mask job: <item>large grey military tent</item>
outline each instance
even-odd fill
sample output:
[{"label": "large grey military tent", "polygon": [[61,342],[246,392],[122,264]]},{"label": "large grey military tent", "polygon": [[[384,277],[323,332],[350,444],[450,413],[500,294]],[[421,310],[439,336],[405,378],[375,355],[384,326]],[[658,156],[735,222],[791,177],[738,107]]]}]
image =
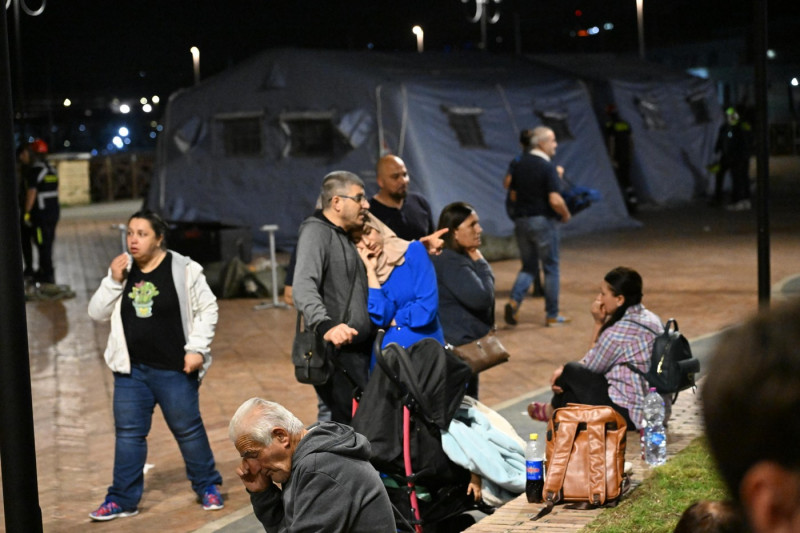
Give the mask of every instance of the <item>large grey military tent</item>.
[{"label": "large grey military tent", "polygon": [[631,125],[633,141],[631,180],[640,199],[650,204],[665,205],[684,203],[707,192],[710,182],[707,167],[714,158],[714,146],[723,117],[717,101],[714,82],[631,56],[603,54],[559,54],[528,56],[537,64],[556,69],[566,75],[577,76],[586,84],[592,99],[594,109],[601,124],[606,121],[605,109],[608,104],[615,104],[621,118]]},{"label": "large grey military tent", "polygon": [[511,159],[519,153],[518,131],[546,123],[558,134],[559,148],[554,162],[564,166],[572,183],[600,190],[602,200],[579,214],[564,227],[565,235],[635,226],[639,223],[629,218],[607,156],[602,137],[585,85],[575,78],[524,60],[479,53],[418,54],[281,49],[266,51],[194,87],[177,92],[170,97],[158,149],[156,170],[146,204],[174,221],[205,221],[251,227],[254,240],[263,245],[267,237],[258,230],[263,224],[278,224],[277,247],[292,248],[300,222],[313,211],[323,175],[338,168],[355,172],[365,180],[368,193],[375,193],[375,164],[381,155],[392,152],[405,160],[412,178],[411,189],[426,195],[436,216],[451,201],[464,200],[475,205],[486,235],[509,236],[514,226],[505,214],[502,181]]}]

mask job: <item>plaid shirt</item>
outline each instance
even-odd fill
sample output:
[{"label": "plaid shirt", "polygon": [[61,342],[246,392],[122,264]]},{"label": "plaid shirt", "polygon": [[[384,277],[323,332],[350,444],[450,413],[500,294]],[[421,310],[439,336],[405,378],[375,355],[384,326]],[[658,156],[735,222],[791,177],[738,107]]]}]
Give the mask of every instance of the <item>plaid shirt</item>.
[{"label": "plaid shirt", "polygon": [[595,344],[587,353],[581,361],[587,368],[606,377],[609,385],[609,396],[615,404],[628,409],[630,419],[640,427],[643,416],[644,399],[649,389],[646,379],[632,371],[624,364],[629,362],[644,372],[648,371],[655,335],[651,332],[633,322],[645,325],[656,331],[663,331],[663,325],[659,317],[645,308],[641,303],[628,308],[620,320],[600,334]]}]

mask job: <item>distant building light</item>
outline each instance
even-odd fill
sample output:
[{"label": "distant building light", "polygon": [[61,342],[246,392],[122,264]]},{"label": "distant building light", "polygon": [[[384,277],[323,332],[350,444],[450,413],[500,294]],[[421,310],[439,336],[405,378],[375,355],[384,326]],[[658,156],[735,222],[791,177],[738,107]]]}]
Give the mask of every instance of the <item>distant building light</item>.
[{"label": "distant building light", "polygon": [[63,144],[64,147],[67,148],[71,146],[71,144],[69,140],[65,140]]},{"label": "distant building light", "polygon": [[123,148],[124,144],[122,140],[119,136],[115,136],[112,140],[112,144],[118,148]]},{"label": "distant building light", "polygon": [[119,136],[124,137],[128,136],[129,135],[129,131],[128,128],[123,126],[124,127],[119,128],[118,132]]},{"label": "distant building light", "polygon": [[370,43],[367,44],[367,49],[372,50],[374,48],[374,44],[370,42]]},{"label": "distant building light", "polygon": [[588,32],[585,30],[580,30],[577,32],[577,36],[580,37],[586,37],[588,36]]},{"label": "distant building light", "polygon": [[600,29],[599,28],[595,26],[588,29],[587,32],[590,35],[595,35],[599,33],[600,31]]},{"label": "distant building light", "polygon": [[709,72],[707,68],[703,67],[694,67],[696,68],[691,68],[686,71],[690,74],[697,77],[705,79],[709,79]]},{"label": "distant building light", "polygon": [[793,78],[792,78],[791,82],[790,82],[792,86],[797,87],[799,84],[798,79],[799,78],[795,77]]},{"label": "distant building light", "polygon": [[608,22],[603,25],[603,29],[604,29],[609,31],[614,29],[614,24],[609,22]]},{"label": "distant building light", "polygon": [[123,140],[123,141],[125,145],[127,145],[131,144],[131,139],[127,137]]},{"label": "distant building light", "polygon": [[130,106],[129,106],[126,104],[121,104],[119,107],[119,109],[120,113],[125,114],[129,113],[130,111]]},{"label": "distant building light", "polygon": [[157,121],[154,120],[150,122],[150,127],[152,128],[156,128],[158,124]]},{"label": "distant building light", "polygon": [[158,95],[153,95],[155,96],[152,96],[151,100],[154,104],[158,104],[160,101],[160,99]]},{"label": "distant building light", "polygon": [[148,102],[147,98],[143,97],[141,98],[140,99],[140,104],[144,105],[148,103]]},{"label": "distant building light", "polygon": [[84,132],[86,131],[86,127],[85,124],[80,124],[78,128],[80,132]]},{"label": "distant building light", "polygon": [[98,154],[98,153],[97,149],[92,149],[91,152],[90,152],[92,156],[97,156]]},{"label": "distant building light", "polygon": [[63,106],[66,107],[70,107],[72,103],[70,99],[68,98],[66,98],[63,102]]},{"label": "distant building light", "polygon": [[775,59],[776,55],[776,53],[774,49],[768,49],[766,53],[768,59]]},{"label": "distant building light", "polygon": [[570,31],[569,34],[570,37],[576,37],[576,32],[574,31]]},{"label": "distant building light", "polygon": [[148,113],[150,113],[152,110],[152,106],[149,104],[144,104],[142,107],[143,112]]},{"label": "distant building light", "polygon": [[157,137],[157,133],[155,132],[151,132],[150,131],[149,136],[151,139],[155,139]]},{"label": "distant building light", "polygon": [[159,124],[156,128],[157,131],[161,132],[163,129],[163,125]]},{"label": "distant building light", "polygon": [[576,17],[578,17],[582,16],[582,11],[580,9],[576,9],[574,13]]}]

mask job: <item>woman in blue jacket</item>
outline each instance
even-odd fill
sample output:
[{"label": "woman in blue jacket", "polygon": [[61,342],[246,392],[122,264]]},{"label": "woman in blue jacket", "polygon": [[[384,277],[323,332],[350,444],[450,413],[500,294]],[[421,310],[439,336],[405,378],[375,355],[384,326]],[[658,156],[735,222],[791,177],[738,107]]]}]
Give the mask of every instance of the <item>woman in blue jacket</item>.
[{"label": "woman in blue jacket", "polygon": [[379,327],[387,330],[382,345],[394,342],[405,348],[424,338],[431,337],[444,345],[444,338],[438,316],[438,292],[435,272],[425,246],[418,241],[409,242],[397,237],[392,230],[370,214],[356,245],[366,268],[369,288],[368,309],[371,320]]}]

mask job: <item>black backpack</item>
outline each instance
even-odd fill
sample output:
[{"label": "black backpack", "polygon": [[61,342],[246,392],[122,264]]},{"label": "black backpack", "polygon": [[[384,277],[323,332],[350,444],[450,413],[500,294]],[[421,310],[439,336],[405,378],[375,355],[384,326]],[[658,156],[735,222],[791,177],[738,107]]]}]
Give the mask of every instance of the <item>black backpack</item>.
[{"label": "black backpack", "polygon": [[679,392],[695,386],[695,375],[700,369],[700,361],[693,357],[688,340],[679,331],[677,321],[671,317],[665,325],[663,333],[658,332],[643,324],[633,321],[633,323],[650,331],[656,335],[654,342],[649,368],[646,373],[639,370],[630,363],[625,363],[629,369],[643,376],[651,386],[656,388],[659,394],[674,394],[676,399]]}]

